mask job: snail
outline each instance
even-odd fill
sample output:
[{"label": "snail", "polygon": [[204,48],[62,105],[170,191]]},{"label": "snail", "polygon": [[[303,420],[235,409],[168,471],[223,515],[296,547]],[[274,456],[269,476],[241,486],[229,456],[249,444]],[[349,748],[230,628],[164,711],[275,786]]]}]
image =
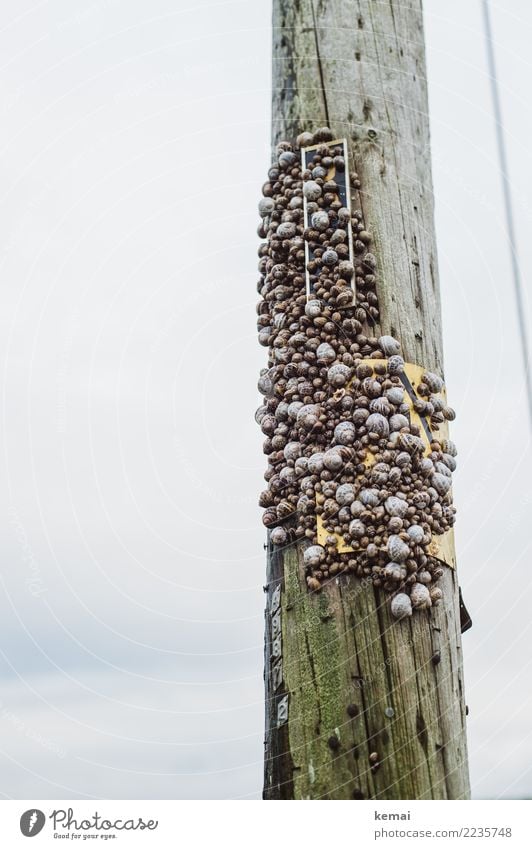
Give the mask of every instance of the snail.
[{"label": "snail", "polygon": [[344,386],[350,375],[350,371],[349,367],[341,363],[337,363],[330,367],[327,373],[327,379],[331,386],[338,387]]},{"label": "snail", "polygon": [[327,364],[332,363],[336,358],[336,353],[333,347],[328,343],[323,342],[318,347],[316,351],[316,356],[318,363],[322,363]]},{"label": "snail", "polygon": [[[330,128],[321,128],[314,133],[302,132],[295,142],[280,141],[259,201],[258,302],[256,312],[258,342],[268,353],[267,366],[259,373],[258,388],[262,398],[254,417],[264,436],[263,449],[267,457],[266,486],[258,498],[272,545],[287,546],[297,539],[304,539],[303,563],[308,591],[316,593],[329,578],[348,572],[368,580],[391,598],[393,617],[402,618],[439,602],[444,595],[437,584],[444,571],[431,554],[434,538],[452,528],[456,517],[451,494],[452,474],[456,468],[456,446],[437,429],[456,415],[443,396],[443,378],[426,368],[411,397],[405,390],[405,366],[398,338],[374,330],[381,324],[377,291],[377,258],[372,251],[372,236],[362,211],[343,205],[342,185],[358,191],[362,188],[359,175],[349,170],[343,144],[334,143]],[[428,449],[426,438],[426,425],[433,431]],[[343,554],[341,540],[353,549]]]},{"label": "snail", "polygon": [[268,197],[260,199],[258,207],[259,211],[259,215],[263,218],[270,216],[276,206],[272,198]]},{"label": "snail", "polygon": [[433,373],[429,372],[425,372],[422,377],[422,381],[428,388],[430,392],[435,393],[439,393],[443,388],[443,380],[437,375]]},{"label": "snail", "polygon": [[305,306],[305,314],[311,318],[315,318],[321,315],[322,311],[321,302],[318,300],[308,300]]},{"label": "snail", "polygon": [[366,419],[365,425],[368,432],[374,433],[381,437],[388,437],[390,427],[388,419],[380,413],[373,413]]},{"label": "snail", "polygon": [[340,484],[336,490],[335,496],[337,501],[339,505],[350,505],[354,502],[355,498],[355,488],[353,484],[350,483]]},{"label": "snail", "polygon": [[322,196],[322,190],[320,185],[314,181],[310,180],[305,182],[303,186],[303,193],[305,197],[308,201],[315,201]]},{"label": "snail", "polygon": [[315,566],[320,565],[325,556],[325,551],[322,546],[318,545],[312,545],[305,549],[303,557],[304,563],[307,566]]},{"label": "snail", "polygon": [[389,562],[384,568],[383,575],[387,580],[392,580],[398,582],[403,580],[406,578],[407,572],[405,568],[401,564],[393,562]]},{"label": "snail", "polygon": [[423,542],[424,534],[423,528],[419,525],[412,525],[408,527],[406,532],[414,544],[419,545]]},{"label": "snail", "polygon": [[382,351],[386,357],[390,357],[394,355],[399,355],[401,350],[401,345],[394,337],[385,335],[378,338],[378,342],[380,347]]},{"label": "snail", "polygon": [[396,534],[393,534],[388,537],[387,551],[392,560],[398,562],[402,563],[409,557],[410,549],[408,545]]},{"label": "snail", "polygon": [[336,472],[340,470],[343,465],[343,461],[342,457],[340,453],[333,449],[330,449],[324,453],[323,458],[323,464],[325,468],[332,472]]},{"label": "snail", "polygon": [[430,607],[432,603],[430,593],[427,587],[422,583],[414,583],[411,590],[410,595],[411,603],[414,608],[425,608]]},{"label": "snail", "polygon": [[384,505],[386,512],[391,516],[395,516],[403,518],[405,516],[408,509],[408,502],[401,498],[394,496],[390,496],[385,500]]},{"label": "snail", "polygon": [[410,596],[405,593],[399,593],[393,597],[391,603],[391,610],[392,616],[398,619],[406,618],[412,616],[412,603],[410,599]]},{"label": "snail", "polygon": [[288,540],[288,535],[286,531],[283,527],[276,527],[271,531],[270,538],[271,542],[275,545],[284,545]]},{"label": "snail", "polygon": [[340,423],[335,427],[334,434],[334,439],[339,443],[345,445],[351,445],[355,440],[356,433],[354,425],[350,421],[345,421]]},{"label": "snail", "polygon": [[371,488],[361,490],[358,497],[360,501],[364,506],[369,507],[376,507],[380,502],[380,494],[379,489]]}]

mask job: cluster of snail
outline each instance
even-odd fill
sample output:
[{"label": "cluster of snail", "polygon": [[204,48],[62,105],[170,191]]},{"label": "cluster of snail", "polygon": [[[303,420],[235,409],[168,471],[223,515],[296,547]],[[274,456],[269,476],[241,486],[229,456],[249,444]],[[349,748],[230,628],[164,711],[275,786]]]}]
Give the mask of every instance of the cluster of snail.
[{"label": "cluster of snail", "polygon": [[[305,539],[304,560],[308,589],[317,592],[328,579],[349,570],[391,593],[391,613],[399,619],[439,602],[443,594],[436,584],[443,573],[441,563],[429,554],[433,537],[444,533],[454,524],[455,512],[451,499],[451,475],[456,466],[456,448],[450,440],[429,435],[454,414],[442,396],[443,382],[438,375],[425,372],[412,400],[407,394],[400,345],[393,337],[371,333],[379,320],[374,257],[369,251],[371,236],[365,227],[362,212],[341,204],[337,183],[328,175],[346,171],[342,146],[334,145],[331,131],[325,127],[313,134],[302,133],[295,144],[280,143],[259,203],[261,244],[259,250],[258,342],[269,349],[268,368],[262,369],[257,386],[264,399],[255,416],[265,436],[264,453],[268,456],[267,487],[260,495],[264,523],[274,546],[284,546],[298,539]],[[361,189],[357,173],[345,174],[348,192]],[[302,166],[300,148],[314,147],[306,168]],[[431,427],[424,442],[419,415]]]}]

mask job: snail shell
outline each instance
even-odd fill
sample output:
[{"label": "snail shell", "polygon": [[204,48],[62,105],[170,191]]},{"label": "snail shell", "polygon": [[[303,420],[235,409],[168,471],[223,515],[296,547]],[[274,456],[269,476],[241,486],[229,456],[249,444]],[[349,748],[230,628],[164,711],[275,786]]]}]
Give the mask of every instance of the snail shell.
[{"label": "snail shell", "polygon": [[314,299],[307,302],[305,306],[305,313],[308,317],[313,318],[320,316],[322,312],[321,301]]},{"label": "snail shell", "polygon": [[419,525],[411,525],[407,530],[408,535],[414,544],[419,545],[423,542],[424,536],[424,532],[423,528]]},{"label": "snail shell", "polygon": [[409,546],[397,535],[393,534],[389,536],[387,547],[387,550],[391,558],[395,562],[403,563],[409,556],[410,552]]},{"label": "snail shell", "polygon": [[418,574],[418,581],[422,584],[427,585],[432,582],[432,577],[431,573],[427,570],[421,570]]},{"label": "snail shell", "polygon": [[322,492],[325,497],[334,497],[338,486],[337,482],[333,480],[323,482],[322,487]]},{"label": "snail shell", "polygon": [[268,527],[274,524],[277,520],[277,513],[276,509],[272,507],[265,510],[262,517],[263,524]]},{"label": "snail shell", "polygon": [[346,421],[338,423],[334,431],[334,437],[337,442],[343,445],[350,445],[354,442],[356,433],[354,425],[351,422]]},{"label": "snail shell", "polygon": [[271,338],[271,327],[265,327],[259,332],[258,337],[259,344],[263,346],[268,346],[270,342]]},{"label": "snail shell", "polygon": [[443,453],[441,462],[452,472],[455,471],[457,464],[455,458],[450,455]]},{"label": "snail shell", "polygon": [[363,503],[358,500],[356,500],[351,503],[350,508],[351,515],[355,517],[360,517],[364,513],[366,509]]},{"label": "snail shell", "polygon": [[407,574],[406,569],[399,564],[394,562],[389,562],[384,568],[383,575],[387,580],[400,581],[405,579]]},{"label": "snail shell", "polygon": [[[296,225],[292,222],[283,222],[277,227],[276,235],[284,239],[289,239],[296,235],[297,230]],[[289,291],[288,296],[292,293]]]},{"label": "snail shell", "polygon": [[290,151],[283,151],[278,158],[278,162],[281,167],[287,168],[291,167],[297,163],[298,157],[294,152]]},{"label": "snail shell", "polygon": [[322,190],[320,185],[316,181],[308,180],[303,185],[303,193],[307,201],[315,201],[319,199],[322,194]]},{"label": "snail shell", "polygon": [[409,596],[405,593],[399,593],[394,596],[391,602],[391,612],[395,619],[402,619],[412,615],[412,604]]},{"label": "snail shell", "polygon": [[323,211],[314,212],[311,218],[311,223],[313,228],[319,231],[325,231],[330,225],[330,221],[329,217],[327,213]]},{"label": "snail shell", "polygon": [[334,136],[330,128],[326,126],[316,129],[313,135],[313,140],[315,143],[333,141]]},{"label": "snail shell", "polygon": [[261,430],[266,436],[273,434],[275,430],[277,423],[275,417],[269,414],[267,414],[262,417],[260,424]]},{"label": "snail shell", "polygon": [[435,472],[432,476],[431,481],[432,485],[439,495],[444,496],[446,495],[450,488],[452,483],[451,478],[439,472]]},{"label": "snail shell", "polygon": [[379,397],[372,400],[369,406],[370,412],[375,413],[379,413],[385,416],[389,416],[391,412],[390,402],[384,397]]},{"label": "snail shell", "polygon": [[354,271],[354,266],[350,260],[343,260],[338,263],[337,270],[340,276],[345,279],[349,279],[353,275]]},{"label": "snail shell", "polygon": [[380,438],[389,436],[389,424],[387,419],[382,415],[378,413],[371,413],[367,419],[365,425],[368,432],[376,433]]},{"label": "snail shell", "polygon": [[408,507],[408,502],[396,496],[390,496],[385,500],[384,505],[387,512],[390,516],[396,516],[403,518],[406,514]]},{"label": "snail shell", "polygon": [[277,515],[279,519],[283,519],[289,517],[293,512],[292,506],[288,500],[282,500],[277,506]]},{"label": "snail shell", "polygon": [[323,462],[324,454],[321,452],[317,452],[308,457],[308,471],[312,474],[320,474],[324,467]]},{"label": "snail shell", "polygon": [[375,485],[381,486],[385,486],[388,480],[390,472],[390,467],[386,463],[379,462],[372,467],[370,478],[371,476],[371,483]]},{"label": "snail shell", "polygon": [[281,527],[276,527],[271,531],[270,538],[271,542],[275,545],[284,545],[288,540],[288,535],[285,529]]},{"label": "snail shell", "polygon": [[390,375],[397,375],[401,374],[404,370],[404,361],[402,357],[398,355],[394,355],[388,358],[388,371]]},{"label": "snail shell", "polygon": [[351,505],[355,498],[355,489],[354,485],[349,483],[345,483],[338,486],[335,495],[336,500],[340,506],[344,506]]},{"label": "snail shell", "polygon": [[349,526],[349,532],[350,536],[354,539],[359,539],[363,537],[366,533],[366,528],[363,522],[358,519],[353,519]]},{"label": "snail shell", "polygon": [[430,392],[435,393],[439,393],[442,389],[444,384],[442,378],[435,374],[430,372],[425,372],[422,377],[422,381],[426,384]]},{"label": "snail shell", "polygon": [[404,395],[404,391],[401,387],[395,386],[389,389],[385,392],[385,396],[390,403],[398,407],[403,401]]},{"label": "snail shell", "polygon": [[322,261],[325,265],[330,266],[335,265],[338,261],[338,254],[335,250],[331,249],[327,249],[322,256]]},{"label": "snail shell", "polygon": [[303,403],[299,401],[294,401],[289,404],[287,408],[288,417],[294,421],[297,417],[298,411],[303,405]]},{"label": "snail shell", "polygon": [[328,343],[321,343],[316,350],[316,354],[317,362],[321,364],[329,364],[333,362],[336,358],[336,353],[333,347]]},{"label": "snail shell", "polygon": [[424,444],[422,439],[411,434],[403,433],[398,433],[397,445],[399,449],[409,452],[411,454],[423,453],[424,449]]},{"label": "snail shell", "polygon": [[456,413],[454,409],[453,408],[449,406],[445,406],[442,411],[442,413],[445,419],[449,421],[453,421],[456,417]]},{"label": "snail shell", "polygon": [[262,420],[268,411],[268,407],[264,405],[260,405],[257,409],[255,413],[255,420],[258,425],[260,425],[261,424]]},{"label": "snail shell", "polygon": [[403,468],[409,465],[412,459],[410,454],[407,452],[399,452],[395,459],[395,463],[399,468]]},{"label": "snail shell", "polygon": [[376,507],[380,502],[380,493],[378,489],[372,488],[366,488],[361,490],[358,497],[360,502],[367,507]]},{"label": "snail shell", "polygon": [[268,197],[263,197],[259,202],[258,207],[259,215],[263,218],[270,216],[276,206],[272,198]]},{"label": "snail shell", "polygon": [[421,609],[430,607],[432,603],[430,593],[427,587],[421,583],[414,583],[411,590],[410,597],[413,607]]},{"label": "snail shell", "polygon": [[395,355],[399,355],[401,350],[401,345],[394,337],[387,335],[379,337],[378,342],[380,347],[386,357],[389,357]]},{"label": "snail shell", "polygon": [[396,413],[390,417],[389,422],[389,426],[391,431],[397,431],[409,426],[409,421],[406,416]]},{"label": "snail shell", "polygon": [[443,594],[442,590],[438,587],[434,587],[429,590],[431,599],[433,605],[437,605],[441,600],[443,598]]},{"label": "snail shell", "polygon": [[382,390],[381,385],[378,381],[373,379],[371,376],[363,380],[362,388],[363,392],[370,398],[374,399],[380,396]]},{"label": "snail shell", "polygon": [[293,461],[297,460],[301,454],[301,443],[294,441],[287,443],[283,450],[284,457],[288,461],[292,460]]},{"label": "snail shell", "polygon": [[348,524],[352,518],[350,512],[349,507],[344,506],[339,509],[338,515],[338,522],[345,524]]},{"label": "snail shell", "polygon": [[363,407],[359,407],[354,410],[352,415],[352,419],[355,424],[359,425],[363,425],[366,421],[369,416],[369,411]]},{"label": "snail shell", "polygon": [[305,404],[300,407],[297,412],[296,417],[296,421],[298,425],[303,425],[305,421],[308,416],[312,417],[316,422],[319,416],[320,412],[319,405],[311,404]]},{"label": "snail shell", "polygon": [[336,501],[332,498],[327,498],[323,504],[323,514],[324,518],[328,519],[334,516],[338,513],[338,505]]},{"label": "snail shell", "polygon": [[450,455],[452,457],[456,457],[458,452],[455,444],[452,440],[444,439],[441,443],[442,451],[446,454]]},{"label": "snail shell", "polygon": [[313,137],[312,133],[308,132],[303,132],[297,136],[296,142],[299,148],[307,147],[313,145]]},{"label": "snail shell", "polygon": [[290,485],[294,482],[295,478],[295,473],[293,467],[286,466],[281,469],[279,473],[279,477],[285,484]]},{"label": "snail shell", "polygon": [[323,456],[323,464],[325,468],[332,472],[339,471],[342,467],[344,462],[342,457],[340,453],[333,448],[325,452]]},{"label": "snail shell", "polygon": [[351,375],[351,369],[347,366],[341,363],[336,363],[330,367],[327,373],[327,379],[330,384],[335,387],[343,387]]},{"label": "snail shell", "polygon": [[304,564],[305,565],[313,568],[319,566],[321,562],[325,559],[325,551],[323,547],[319,545],[312,545],[305,549],[303,556]]},{"label": "snail shell", "polygon": [[272,395],[273,391],[273,381],[271,377],[268,372],[264,372],[266,373],[261,374],[258,381],[257,386],[260,393],[266,396]]}]

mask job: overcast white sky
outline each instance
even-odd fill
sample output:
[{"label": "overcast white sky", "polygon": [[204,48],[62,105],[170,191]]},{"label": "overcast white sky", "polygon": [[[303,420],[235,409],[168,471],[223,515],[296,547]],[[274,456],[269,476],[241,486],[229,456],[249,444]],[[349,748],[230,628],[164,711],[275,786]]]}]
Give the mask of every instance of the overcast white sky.
[{"label": "overcast white sky", "polygon": [[[270,4],[253,0],[213,2],[174,0],[102,0],[98,2],[3,0],[0,23],[1,229],[0,345],[2,370],[0,698],[0,794],[16,798],[258,798],[262,789],[262,668],[264,537],[256,500],[262,484],[261,435],[254,422],[257,374],[265,356],[255,336],[257,202],[269,161],[270,59]],[[459,415],[452,432],[460,451],[455,490],[460,579],[475,626],[464,638],[471,770],[475,797],[532,796],[531,553],[531,458],[479,2],[425,0],[436,202],[448,394]],[[525,285],[532,270],[531,73],[532,7],[524,0],[493,0],[493,17]]]}]

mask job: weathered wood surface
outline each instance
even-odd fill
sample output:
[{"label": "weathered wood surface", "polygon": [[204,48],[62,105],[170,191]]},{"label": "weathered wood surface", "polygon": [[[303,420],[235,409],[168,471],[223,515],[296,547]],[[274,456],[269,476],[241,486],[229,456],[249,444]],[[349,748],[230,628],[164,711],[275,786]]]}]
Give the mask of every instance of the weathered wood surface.
[{"label": "weathered wood surface", "polygon": [[[441,584],[447,603],[399,623],[391,619],[385,594],[353,576],[342,576],[318,594],[307,593],[300,546],[289,546],[282,552],[269,553],[270,579],[268,598],[282,579],[281,610],[283,684],[274,692],[268,675],[267,735],[264,798],[327,799],[462,799],[468,797],[467,761],[458,608],[458,588],[455,571],[446,568]],[[285,694],[289,694],[288,721],[277,728],[277,703]],[[272,651],[267,612],[267,655]],[[379,766],[374,771],[369,758],[376,752]]]},{"label": "weathered wood surface", "polygon": [[[276,688],[272,679],[271,613],[266,611],[266,748],[264,798],[296,798],[463,799],[469,796],[457,572],[447,568],[440,583],[445,602],[402,623],[391,622],[385,594],[349,575],[333,581],[319,594],[307,593],[299,545],[268,555],[268,599],[281,582],[282,681]],[[421,1],[415,0],[273,0],[273,93],[272,142],[293,137],[303,130],[329,125],[336,136],[349,138],[353,167],[360,175],[363,190],[353,196],[353,204],[363,210],[378,264],[378,290],[382,331],[401,339],[404,359],[443,374],[440,309],[434,229],[427,96]],[[285,693],[289,696],[288,721],[278,725],[276,706]],[[379,768],[371,769],[370,754],[377,753]]]},{"label": "weathered wood surface", "polygon": [[273,0],[273,76],[272,141],[295,137],[300,131],[329,125],[337,137],[346,137],[350,144],[354,167],[360,176],[363,191],[352,202],[364,212],[365,221],[374,236],[372,250],[378,261],[379,285],[378,292],[383,328],[402,341],[404,359],[443,373],[440,307],[434,227],[426,77],[421,0],[381,2],[377,0]]}]

